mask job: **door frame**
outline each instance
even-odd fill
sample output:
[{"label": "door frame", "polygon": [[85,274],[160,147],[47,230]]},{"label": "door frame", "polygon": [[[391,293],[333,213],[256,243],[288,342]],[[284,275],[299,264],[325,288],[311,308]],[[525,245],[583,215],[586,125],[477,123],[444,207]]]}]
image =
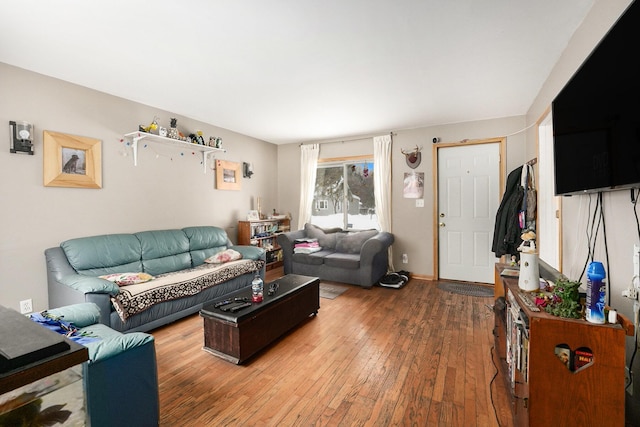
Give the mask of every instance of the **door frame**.
[{"label": "door frame", "polygon": [[[546,218],[549,223],[557,219],[557,228],[555,236],[545,235],[549,237],[555,238],[557,258],[557,266],[553,265],[561,274],[563,270],[563,243],[562,245],[563,236],[562,205],[563,197],[553,195],[553,188],[550,188],[551,196],[547,203],[553,203],[555,210],[554,214],[555,218],[550,217]],[[545,144],[547,151],[553,152],[553,135],[549,138],[541,136],[541,128],[548,127],[552,128],[552,110],[550,105],[536,122],[536,149],[538,161],[534,167],[536,170],[536,176],[540,178],[540,165],[546,160],[552,160],[550,159],[541,157],[541,144]],[[539,237],[537,242],[540,250],[542,245],[547,245],[544,241],[544,236],[539,233]],[[543,165],[545,172],[549,171],[553,174],[553,165]],[[541,212],[538,208],[538,218],[536,222],[536,227],[540,227]],[[556,178],[552,174],[551,183]],[[538,197],[542,196],[539,189]],[[540,198],[537,205],[540,206]],[[541,260],[545,261],[542,257]]]},{"label": "door frame", "polygon": [[439,197],[438,190],[439,186],[438,159],[438,150],[441,148],[462,147],[467,146],[494,143],[499,143],[499,194],[501,199],[504,192],[506,170],[506,137],[496,137],[487,139],[475,140],[464,140],[460,142],[438,143],[433,144],[432,149],[432,159],[433,205],[434,209],[433,214],[433,232],[434,238],[433,255],[434,277],[437,281],[440,277],[439,272],[439,218],[438,214],[439,210]]}]

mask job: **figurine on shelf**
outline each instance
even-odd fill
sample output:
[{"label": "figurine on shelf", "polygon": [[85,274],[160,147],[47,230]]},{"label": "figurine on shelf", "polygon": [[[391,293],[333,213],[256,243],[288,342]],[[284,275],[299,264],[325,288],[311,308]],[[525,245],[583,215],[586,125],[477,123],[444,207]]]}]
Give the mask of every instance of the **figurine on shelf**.
[{"label": "figurine on shelf", "polygon": [[203,136],[203,132],[201,130],[197,130],[196,132],[197,136],[196,140],[199,145],[205,145],[205,141]]},{"label": "figurine on shelf", "polygon": [[170,121],[170,128],[168,133],[168,137],[174,139],[180,139],[179,133],[177,129],[177,118],[171,118]]},{"label": "figurine on shelf", "polygon": [[189,137],[192,143],[200,145],[205,145],[204,139],[202,131],[198,130],[197,132],[196,130],[196,134],[190,134]]},{"label": "figurine on shelf", "polygon": [[536,248],[535,244],[536,234],[534,230],[530,229],[525,229],[521,235],[522,242],[517,249],[518,251],[525,252],[535,252]]},{"label": "figurine on shelf", "polygon": [[139,131],[145,132],[148,133],[152,133],[158,129],[158,117],[154,115],[153,121],[147,126],[145,126],[139,125]]},{"label": "figurine on shelf", "polygon": [[209,147],[216,147],[216,137],[212,136],[210,136],[208,144]]}]

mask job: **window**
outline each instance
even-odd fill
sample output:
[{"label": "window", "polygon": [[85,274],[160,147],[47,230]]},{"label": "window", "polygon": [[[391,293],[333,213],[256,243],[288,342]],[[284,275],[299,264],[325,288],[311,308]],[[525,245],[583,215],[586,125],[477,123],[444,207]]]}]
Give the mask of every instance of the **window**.
[{"label": "window", "polygon": [[328,201],[326,200],[316,200],[316,210],[327,210],[328,208]]},{"label": "window", "polygon": [[374,186],[373,175],[373,163],[372,158],[357,162],[350,160],[322,164],[318,165],[314,196],[314,205],[316,209],[312,213],[311,223],[323,228],[340,227],[344,229],[379,229],[375,208]]}]

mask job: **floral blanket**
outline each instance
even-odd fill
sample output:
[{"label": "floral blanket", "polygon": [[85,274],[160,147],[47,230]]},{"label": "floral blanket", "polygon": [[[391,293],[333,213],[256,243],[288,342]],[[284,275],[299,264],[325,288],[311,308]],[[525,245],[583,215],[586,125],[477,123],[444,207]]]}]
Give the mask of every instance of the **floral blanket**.
[{"label": "floral blanket", "polygon": [[31,320],[57,333],[64,335],[68,338],[82,345],[85,345],[91,342],[98,341],[99,338],[91,336],[91,333],[83,332],[79,331],[77,327],[73,323],[65,321],[61,318],[48,313],[46,310],[40,313],[34,313],[29,316]]},{"label": "floral blanket", "polygon": [[222,283],[247,273],[259,271],[265,265],[263,260],[247,260],[243,259],[222,264],[206,264],[193,268],[155,276],[154,280],[133,285],[121,286],[119,294],[110,299],[121,319],[125,321],[129,317],[141,312],[151,307],[155,304],[174,299],[195,295],[205,289]]}]

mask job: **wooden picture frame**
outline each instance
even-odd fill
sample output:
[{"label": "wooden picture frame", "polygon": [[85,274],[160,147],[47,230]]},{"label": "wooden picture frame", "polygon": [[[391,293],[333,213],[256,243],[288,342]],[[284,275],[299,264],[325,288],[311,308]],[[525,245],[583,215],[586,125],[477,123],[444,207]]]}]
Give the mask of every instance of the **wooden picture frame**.
[{"label": "wooden picture frame", "polygon": [[221,160],[216,160],[216,189],[229,190],[241,190],[241,164],[239,163]]},{"label": "wooden picture frame", "polygon": [[101,140],[49,131],[44,131],[43,144],[43,176],[44,186],[55,187],[87,188],[98,189],[102,188],[101,153]]}]

